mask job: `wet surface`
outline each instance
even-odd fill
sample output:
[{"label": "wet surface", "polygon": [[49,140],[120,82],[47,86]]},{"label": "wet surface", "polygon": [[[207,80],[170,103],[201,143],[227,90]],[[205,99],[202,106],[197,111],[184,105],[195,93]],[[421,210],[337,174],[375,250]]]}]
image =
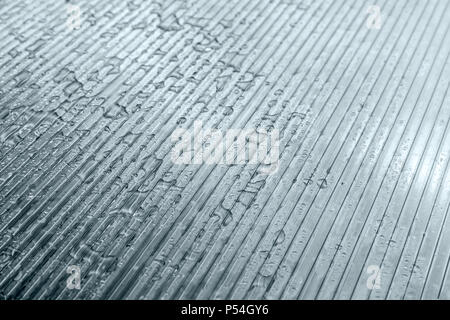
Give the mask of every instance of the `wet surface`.
[{"label": "wet surface", "polygon": [[[450,299],[450,216],[449,126],[450,112],[450,1],[372,0],[199,0],[23,1],[0,0],[0,243],[0,297],[12,299],[432,299]],[[279,131],[279,159],[276,170],[268,173],[266,163],[224,164],[178,164],[170,157],[175,144],[170,137],[176,129],[193,130],[195,121],[222,131],[247,128],[263,132]]]}]

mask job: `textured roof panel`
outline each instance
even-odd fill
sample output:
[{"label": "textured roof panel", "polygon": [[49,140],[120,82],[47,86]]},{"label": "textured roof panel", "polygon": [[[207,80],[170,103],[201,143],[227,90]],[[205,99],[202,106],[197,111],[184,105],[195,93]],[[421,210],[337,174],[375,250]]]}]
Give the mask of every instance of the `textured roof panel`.
[{"label": "textured roof panel", "polygon": [[[11,299],[450,299],[450,220],[448,216],[450,197],[450,91],[450,1],[444,0],[244,0],[136,0],[22,1],[0,0],[0,235],[0,296]],[[238,146],[230,161],[205,161],[205,150],[231,150],[224,137],[237,132],[277,138],[265,147],[278,158],[270,162]],[[174,150],[180,140],[176,133],[189,133],[194,142],[179,155]],[[241,163],[237,159],[248,152],[248,159]],[[224,139],[213,139],[214,132]]]}]

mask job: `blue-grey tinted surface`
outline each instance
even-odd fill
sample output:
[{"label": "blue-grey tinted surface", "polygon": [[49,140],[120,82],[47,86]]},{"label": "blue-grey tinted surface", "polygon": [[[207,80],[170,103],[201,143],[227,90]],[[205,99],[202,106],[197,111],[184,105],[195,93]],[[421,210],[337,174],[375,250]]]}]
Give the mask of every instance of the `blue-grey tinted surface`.
[{"label": "blue-grey tinted surface", "polygon": [[[62,1],[0,0],[0,297],[16,299],[387,299],[450,299],[450,220],[449,213],[450,191],[450,91],[450,0],[108,0]],[[176,154],[175,132],[198,134],[194,125],[200,123],[202,132],[213,129],[223,133],[246,129],[265,135],[279,132],[270,150],[278,148],[275,171],[265,162],[175,161],[189,150]],[[221,139],[195,144],[193,154],[212,146],[217,150]]]}]

